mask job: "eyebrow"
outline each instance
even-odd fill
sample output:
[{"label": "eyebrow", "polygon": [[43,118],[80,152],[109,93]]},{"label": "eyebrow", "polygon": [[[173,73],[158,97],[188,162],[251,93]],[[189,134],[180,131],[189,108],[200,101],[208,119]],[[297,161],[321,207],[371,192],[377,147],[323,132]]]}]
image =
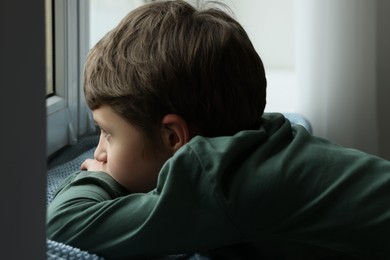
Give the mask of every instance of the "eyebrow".
[{"label": "eyebrow", "polygon": [[98,113],[97,115],[94,113],[92,113],[92,118],[95,124],[99,127],[107,132],[111,132],[111,127],[109,123],[110,120],[105,120],[103,119],[107,119],[105,115],[104,117],[104,114]]},{"label": "eyebrow", "polygon": [[98,126],[102,128],[106,128],[104,126],[104,124],[102,124],[96,120],[94,120],[94,123]]},{"label": "eyebrow", "polygon": [[93,119],[93,120],[95,124],[99,127],[103,129],[106,129],[105,124],[102,124],[99,119],[98,121],[94,116]]},{"label": "eyebrow", "polygon": [[93,120],[95,124],[100,126],[100,124],[99,120],[98,120],[94,117],[93,116]]},{"label": "eyebrow", "polygon": [[92,118],[95,123],[95,124],[100,125],[101,125],[101,122],[99,117],[96,118],[95,114],[93,112],[92,114]]}]

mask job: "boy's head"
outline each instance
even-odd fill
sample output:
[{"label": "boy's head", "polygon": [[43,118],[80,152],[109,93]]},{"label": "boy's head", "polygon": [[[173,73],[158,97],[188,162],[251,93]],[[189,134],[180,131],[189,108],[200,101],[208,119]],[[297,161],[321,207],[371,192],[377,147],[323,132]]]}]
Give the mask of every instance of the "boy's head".
[{"label": "boy's head", "polygon": [[222,11],[215,9],[197,10],[185,1],[165,1],[145,5],[129,13],[115,28],[102,38],[90,52],[86,61],[84,77],[84,88],[87,104],[93,110],[105,105],[136,127],[149,138],[155,138],[161,125],[161,119],[168,114],[178,115],[186,122],[192,134],[196,133],[206,136],[232,135],[241,130],[258,128],[266,102],[266,80],[262,62],[243,28],[232,18]]}]

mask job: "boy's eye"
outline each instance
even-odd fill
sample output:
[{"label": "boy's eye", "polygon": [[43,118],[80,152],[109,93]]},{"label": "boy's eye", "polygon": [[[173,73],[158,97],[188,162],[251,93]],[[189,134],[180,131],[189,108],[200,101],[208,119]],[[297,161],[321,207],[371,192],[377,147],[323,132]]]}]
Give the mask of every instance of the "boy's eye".
[{"label": "boy's eye", "polygon": [[101,134],[106,138],[110,137],[112,135],[110,133],[105,130],[101,128],[100,127]]}]

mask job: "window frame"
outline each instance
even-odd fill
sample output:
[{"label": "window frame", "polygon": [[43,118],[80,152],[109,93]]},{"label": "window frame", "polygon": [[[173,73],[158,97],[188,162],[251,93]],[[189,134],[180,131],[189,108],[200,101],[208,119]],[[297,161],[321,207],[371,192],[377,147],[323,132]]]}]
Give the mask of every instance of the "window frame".
[{"label": "window frame", "polygon": [[53,0],[54,38],[53,50],[55,59],[54,64],[54,81],[55,95],[51,96],[46,99],[47,133],[47,150],[46,155],[50,156],[65,146],[75,144],[79,136],[94,131],[94,125],[90,112],[86,106],[84,101],[82,77],[83,64],[89,48],[89,1],[59,0]]}]

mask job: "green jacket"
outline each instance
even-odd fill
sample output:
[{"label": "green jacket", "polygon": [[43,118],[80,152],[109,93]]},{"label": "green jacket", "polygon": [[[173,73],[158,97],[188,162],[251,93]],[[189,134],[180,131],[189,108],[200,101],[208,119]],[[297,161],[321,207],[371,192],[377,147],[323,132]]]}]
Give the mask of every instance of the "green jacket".
[{"label": "green jacket", "polygon": [[211,138],[195,137],[166,162],[161,170],[156,188],[148,193],[129,194],[107,174],[100,172],[79,172],[70,176],[62,186],[47,211],[47,232],[48,238],[69,244],[110,259],[140,256],[153,256],[175,254],[187,252],[207,252],[218,256],[239,254],[241,249],[252,257],[269,259],[316,259],[320,256],[345,255],[370,259],[390,259],[390,162],[352,149],[348,149],[310,135],[303,127],[291,125],[281,114],[266,114],[264,118],[264,123],[259,130],[242,131],[233,136]]}]

